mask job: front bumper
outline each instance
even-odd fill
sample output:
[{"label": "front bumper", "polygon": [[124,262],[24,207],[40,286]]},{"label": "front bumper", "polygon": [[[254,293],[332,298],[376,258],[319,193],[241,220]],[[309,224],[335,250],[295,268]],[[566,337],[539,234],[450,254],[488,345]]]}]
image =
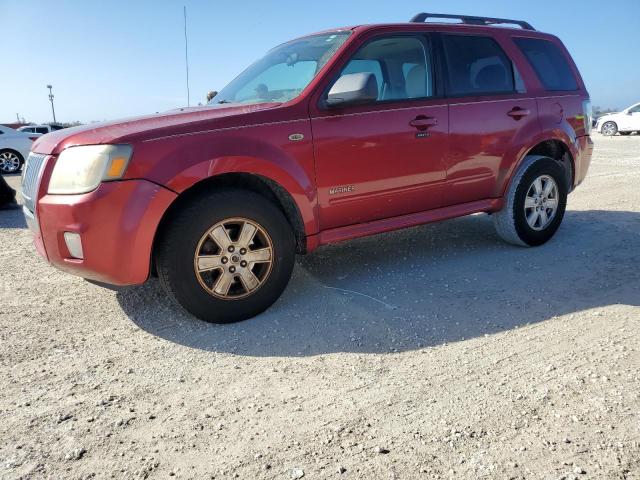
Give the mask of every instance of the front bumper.
[{"label": "front bumper", "polygon": [[[102,183],[94,192],[78,195],[45,195],[37,201],[37,222],[31,211],[25,210],[26,220],[34,235],[34,242],[39,252],[54,266],[66,272],[95,281],[115,285],[131,285],[143,283],[149,277],[153,240],[162,216],[177,195],[171,191],[146,180],[129,180]],[[65,232],[79,234],[82,243],[83,259],[73,258],[64,239]]]}]

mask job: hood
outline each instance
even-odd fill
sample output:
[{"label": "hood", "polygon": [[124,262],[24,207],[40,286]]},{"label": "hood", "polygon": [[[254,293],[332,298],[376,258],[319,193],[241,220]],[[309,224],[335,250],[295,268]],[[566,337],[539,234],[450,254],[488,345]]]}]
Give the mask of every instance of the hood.
[{"label": "hood", "polygon": [[89,145],[113,143],[128,143],[166,136],[205,130],[210,130],[243,124],[252,121],[247,117],[257,112],[268,110],[278,107],[280,103],[264,103],[248,105],[218,105],[177,109],[162,113],[114,121],[95,123],[87,125],[59,130],[42,136],[35,141],[32,147],[33,152],[44,154],[57,154],[65,148],[78,145]]},{"label": "hood", "polygon": [[599,116],[597,120],[599,121],[603,119],[607,119],[614,116],[618,115],[622,112],[610,112]]}]

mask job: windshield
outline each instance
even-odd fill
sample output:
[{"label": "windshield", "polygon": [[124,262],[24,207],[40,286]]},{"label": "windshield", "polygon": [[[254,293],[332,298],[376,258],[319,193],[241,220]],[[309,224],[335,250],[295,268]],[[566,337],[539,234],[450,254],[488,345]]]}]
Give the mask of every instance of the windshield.
[{"label": "windshield", "polygon": [[279,46],[270,51],[262,58],[250,66],[216,95],[208,104],[213,105],[231,103],[249,104],[271,102],[286,102],[298,96],[345,41],[350,32],[344,31],[338,31],[325,34],[310,36],[289,42]]}]

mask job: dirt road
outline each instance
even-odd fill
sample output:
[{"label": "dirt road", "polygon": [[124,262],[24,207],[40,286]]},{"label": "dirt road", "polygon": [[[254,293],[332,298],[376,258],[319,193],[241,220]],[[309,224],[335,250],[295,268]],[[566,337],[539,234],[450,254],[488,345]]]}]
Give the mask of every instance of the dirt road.
[{"label": "dirt road", "polygon": [[79,479],[92,478],[277,479],[306,478],[387,479],[475,478],[523,479],[638,479],[640,471],[640,136],[607,138],[596,136],[596,152],[588,179],[570,198],[564,224],[552,242],[533,250],[509,246],[497,239],[490,217],[479,215],[327,247],[299,261],[285,295],[267,312],[254,320],[227,326],[208,325],[190,317],[168,302],[156,282],[116,293],[56,271],[36,255],[19,211],[0,213],[0,479]]}]

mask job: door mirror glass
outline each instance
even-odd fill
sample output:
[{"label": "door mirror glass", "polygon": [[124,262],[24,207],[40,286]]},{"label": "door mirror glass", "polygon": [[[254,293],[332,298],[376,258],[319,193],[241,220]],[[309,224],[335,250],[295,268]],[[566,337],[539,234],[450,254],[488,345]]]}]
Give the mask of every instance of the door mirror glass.
[{"label": "door mirror glass", "polygon": [[334,84],[329,91],[326,101],[327,106],[332,107],[361,104],[373,102],[377,100],[379,91],[378,87],[378,83],[374,74],[369,72],[355,73],[342,75]]}]

